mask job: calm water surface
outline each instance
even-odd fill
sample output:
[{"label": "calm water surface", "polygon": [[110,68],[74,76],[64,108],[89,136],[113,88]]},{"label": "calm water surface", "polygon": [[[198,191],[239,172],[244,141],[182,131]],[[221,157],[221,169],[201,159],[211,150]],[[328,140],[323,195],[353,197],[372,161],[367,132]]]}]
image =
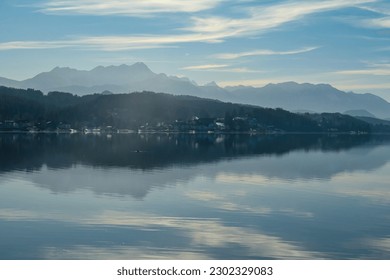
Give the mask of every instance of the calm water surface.
[{"label": "calm water surface", "polygon": [[390,136],[304,135],[257,136],[241,135],[117,135],[112,136],[27,134],[0,134],[0,259],[271,259],[390,259]]}]

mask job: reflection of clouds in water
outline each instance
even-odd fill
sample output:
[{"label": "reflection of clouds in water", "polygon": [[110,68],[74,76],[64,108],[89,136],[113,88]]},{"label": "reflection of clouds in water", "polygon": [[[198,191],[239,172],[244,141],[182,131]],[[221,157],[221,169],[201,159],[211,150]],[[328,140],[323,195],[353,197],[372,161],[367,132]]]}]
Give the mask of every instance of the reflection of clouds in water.
[{"label": "reflection of clouds in water", "polygon": [[201,201],[207,201],[205,202],[211,201],[215,201],[220,200],[222,195],[208,191],[191,191],[193,192],[188,192],[186,195],[191,198],[194,199]]},{"label": "reflection of clouds in water", "polygon": [[206,206],[225,211],[229,211],[243,213],[247,213],[264,216],[270,216],[275,214],[298,218],[303,218],[310,219],[314,218],[314,213],[304,211],[300,211],[295,209],[289,208],[280,208],[248,205],[246,199],[250,198],[254,194],[253,189],[251,190],[245,189],[240,192],[240,198],[238,203],[237,197],[237,193],[235,189],[225,188],[223,193],[218,191],[214,193],[210,191],[188,191],[184,194],[193,200],[197,200],[206,204]]},{"label": "reflection of clouds in water", "polygon": [[158,235],[160,231],[171,231],[176,235],[188,238],[188,247],[182,247],[163,249],[153,248],[153,245],[141,248],[133,247],[116,247],[104,246],[100,248],[76,246],[62,250],[51,248],[44,252],[47,258],[73,258],[77,259],[90,258],[100,258],[104,259],[127,258],[140,259],[157,258],[204,259],[213,258],[210,248],[225,249],[239,247],[240,253],[247,257],[258,257],[265,256],[269,258],[288,259],[298,259],[325,258],[321,254],[306,250],[297,244],[284,240],[278,237],[265,234],[250,228],[224,225],[219,219],[206,219],[156,216],[137,213],[130,214],[126,212],[114,211],[107,211],[87,217],[75,216],[66,217],[62,215],[33,212],[10,209],[0,209],[0,219],[19,220],[49,219],[56,220],[60,219],[64,222],[78,223],[84,227],[92,226],[113,227],[124,227],[153,232]]},{"label": "reflection of clouds in water", "polygon": [[[264,234],[251,229],[223,225],[218,219],[188,219],[173,217],[143,216],[135,216],[124,213],[113,211],[108,211],[98,216],[97,215],[96,220],[89,220],[91,224],[120,225],[155,230],[165,230],[169,229],[173,230],[175,234],[184,236],[189,238],[190,247],[200,251],[202,247],[207,247],[207,252],[212,248],[227,248],[237,246],[243,248],[246,256],[267,256],[272,258],[287,259],[296,259],[321,258],[320,254],[308,251],[296,244],[290,243],[280,238]],[[183,248],[185,251],[189,248]]]},{"label": "reflection of clouds in water", "polygon": [[215,180],[216,182],[221,183],[236,184],[255,185],[260,187],[261,186],[268,186],[272,184],[277,185],[275,184],[280,184],[280,181],[276,180],[271,180],[271,179],[261,175],[251,174],[238,174],[223,172],[221,172],[216,175]]},{"label": "reflection of clouds in water", "polygon": [[86,213],[82,214],[78,216],[73,215],[73,213],[67,213],[58,211],[54,212],[55,211],[35,210],[26,210],[11,208],[0,208],[0,220],[11,221],[56,221],[76,223],[83,223],[84,221],[89,219]]},{"label": "reflection of clouds in water", "polygon": [[328,187],[328,191],[336,193],[340,195],[353,196],[361,197],[369,199],[378,203],[382,203],[386,204],[390,203],[390,174],[389,172],[390,168],[390,164],[387,164],[383,169],[379,171],[374,174],[364,173],[359,173],[341,174],[335,177],[334,180],[335,183]]},{"label": "reflection of clouds in water", "polygon": [[390,259],[390,237],[370,237],[368,238],[361,238],[355,239],[349,242],[349,247],[358,249],[365,248],[366,250],[362,252],[361,259],[370,259],[377,260],[381,259],[386,260]]},{"label": "reflection of clouds in water", "polygon": [[204,191],[194,190],[187,190],[184,194],[186,198],[190,198],[193,201],[198,201],[203,203],[207,206],[216,209],[227,211],[233,211],[248,212],[266,215],[270,213],[270,209],[264,207],[252,208],[236,203],[229,198],[228,195],[229,190],[225,190],[223,194],[219,192]]},{"label": "reflection of clouds in water", "polygon": [[[70,226],[76,235],[92,237],[90,241],[77,238],[66,243],[59,241],[68,234],[67,229],[56,237],[56,243],[48,243],[44,232],[39,248],[46,248],[43,253],[47,258],[158,259],[196,259],[219,258],[228,254],[227,258],[256,258],[263,257],[283,259],[320,258],[338,256],[340,250],[345,250],[352,258],[355,250],[376,251],[385,256],[389,256],[389,250],[386,226],[382,226],[383,220],[389,221],[386,210],[390,201],[389,176],[389,162],[390,146],[363,146],[348,150],[332,151],[311,150],[307,151],[297,150],[279,156],[259,155],[222,160],[191,163],[185,166],[177,164],[165,165],[164,169],[136,169],[128,167],[106,167],[77,164],[64,168],[51,169],[44,165],[40,170],[32,172],[14,171],[1,174],[0,181],[0,221],[5,223],[23,225],[29,222],[42,222],[51,229]],[[378,229],[378,238],[363,242],[351,248],[344,247],[351,239],[375,235],[371,228]],[[327,243],[328,238],[332,238],[332,244]]]},{"label": "reflection of clouds in water", "polygon": [[41,250],[42,258],[47,259],[67,259],[86,260],[90,259],[101,260],[130,260],[134,259],[141,260],[195,260],[205,260],[210,259],[208,255],[201,252],[187,252],[180,249],[174,249],[154,247],[146,247],[118,246],[106,247],[80,246],[73,246],[69,248],[63,248],[47,247]]},{"label": "reflection of clouds in water", "polygon": [[1,210],[0,208],[0,218],[1,220],[12,221],[30,221],[46,219],[51,219],[55,218],[51,215],[46,216],[41,214],[44,214],[32,211],[18,209],[14,209],[6,208],[7,209],[2,208]]},{"label": "reflection of clouds in water", "polygon": [[365,243],[369,246],[377,250],[382,251],[388,255],[390,256],[390,237],[388,238],[382,238],[365,240],[364,243]]},{"label": "reflection of clouds in water", "polygon": [[[197,191],[187,190],[184,195],[192,200],[199,201],[205,203],[209,207],[216,209],[227,211],[253,212],[254,212],[254,208],[250,209],[242,206],[229,200],[225,192],[224,194],[209,192],[211,191]],[[257,211],[258,214],[266,214],[270,213],[269,208],[258,208]]]}]

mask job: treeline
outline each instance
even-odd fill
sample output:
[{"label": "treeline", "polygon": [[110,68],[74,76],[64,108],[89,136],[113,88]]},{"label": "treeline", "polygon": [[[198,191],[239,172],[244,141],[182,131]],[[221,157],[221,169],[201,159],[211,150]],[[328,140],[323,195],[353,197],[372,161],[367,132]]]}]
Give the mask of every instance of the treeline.
[{"label": "treeline", "polygon": [[110,126],[120,129],[137,129],[144,124],[155,125],[162,123],[168,124],[178,120],[185,121],[195,117],[201,118],[218,119],[223,121],[227,130],[236,130],[231,121],[241,119],[244,123],[239,129],[255,127],[259,129],[267,128],[289,132],[342,132],[351,131],[370,132],[370,124],[349,116],[338,114],[295,114],[282,109],[273,109],[247,105],[227,103],[216,100],[206,99],[189,96],[176,96],[162,93],[140,92],[125,94],[100,94],[88,95],[80,97],[69,93],[57,92],[51,92],[46,95],[39,91],[31,89],[28,90],[0,87],[0,122],[13,121],[19,123],[23,122],[33,124],[41,129],[53,129],[65,123],[75,129],[81,129],[85,127],[101,127]]}]

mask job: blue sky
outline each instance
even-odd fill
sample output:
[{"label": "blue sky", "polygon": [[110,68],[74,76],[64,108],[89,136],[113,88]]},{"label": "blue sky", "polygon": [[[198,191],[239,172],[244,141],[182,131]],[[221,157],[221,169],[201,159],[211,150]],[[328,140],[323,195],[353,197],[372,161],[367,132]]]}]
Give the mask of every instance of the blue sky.
[{"label": "blue sky", "polygon": [[390,0],[326,0],[320,1],[228,0],[67,0],[0,0],[0,76],[19,80],[31,77],[40,72],[48,71],[57,66],[64,66],[88,70],[100,65],[132,64],[139,61],[145,62],[154,72],[188,77],[201,84],[215,80],[220,86],[239,85],[263,86],[268,83],[290,81],[316,83],[329,83],[340,89],[359,93],[372,92],[390,101]]}]

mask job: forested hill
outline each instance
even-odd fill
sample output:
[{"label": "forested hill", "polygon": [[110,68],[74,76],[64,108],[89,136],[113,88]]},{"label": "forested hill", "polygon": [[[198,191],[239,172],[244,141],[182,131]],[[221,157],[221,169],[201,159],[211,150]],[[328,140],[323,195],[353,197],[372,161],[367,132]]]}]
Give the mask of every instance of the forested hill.
[{"label": "forested hill", "polygon": [[39,91],[0,87],[0,128],[7,129],[18,128],[22,130],[33,127],[39,130],[53,130],[63,127],[78,129],[100,127],[113,127],[119,129],[128,129],[151,128],[163,130],[178,130],[182,131],[187,129],[205,127],[211,130],[232,131],[261,131],[310,132],[351,132],[368,132],[372,129],[368,123],[349,116],[338,114],[296,114],[280,109],[272,109],[246,105],[227,103],[215,100],[186,96],[176,96],[162,93],[140,92],[125,94],[99,94],[79,96],[61,92],[51,92],[46,95]]}]

